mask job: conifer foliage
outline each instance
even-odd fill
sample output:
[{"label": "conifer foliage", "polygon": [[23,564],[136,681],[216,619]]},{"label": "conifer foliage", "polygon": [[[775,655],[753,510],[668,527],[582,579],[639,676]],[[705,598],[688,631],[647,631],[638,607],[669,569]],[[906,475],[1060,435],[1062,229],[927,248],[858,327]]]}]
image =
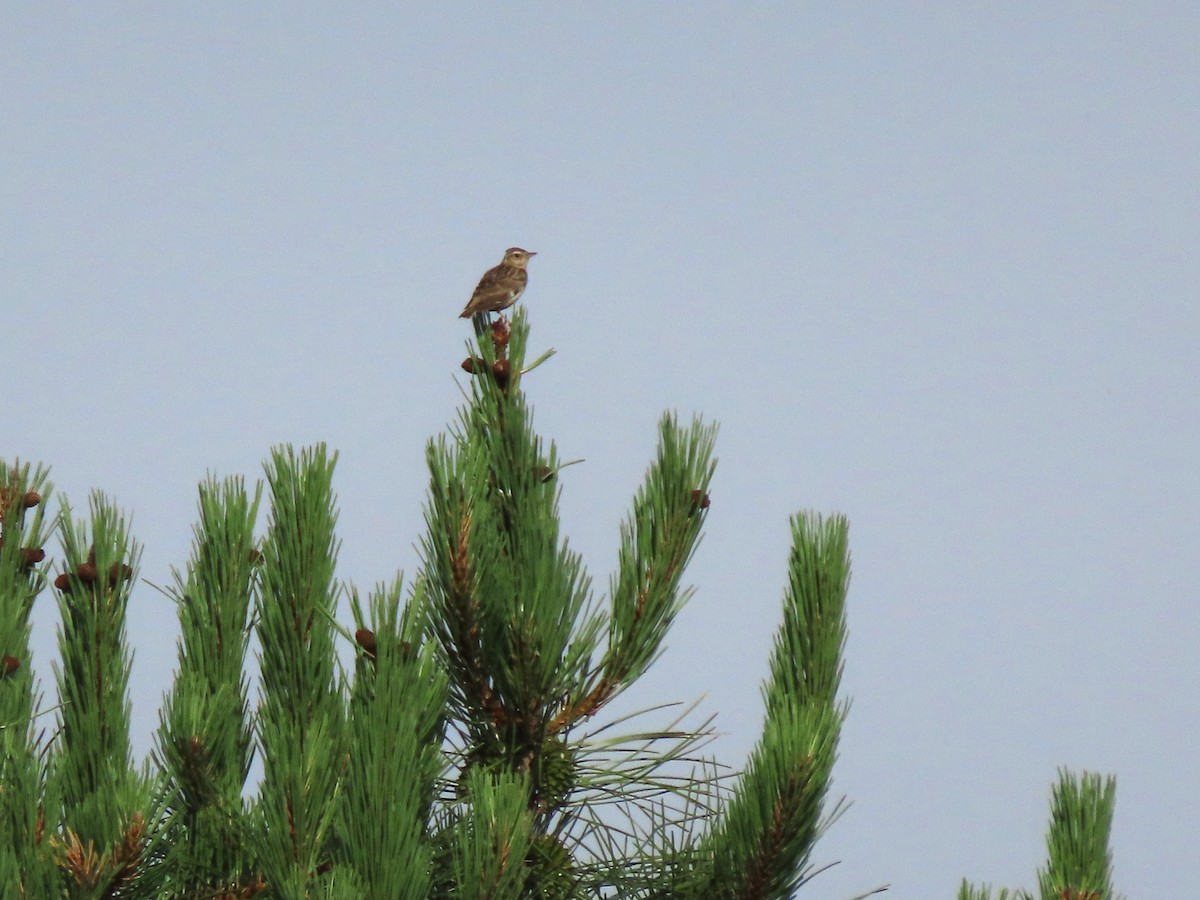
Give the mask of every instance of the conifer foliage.
[{"label": "conifer foliage", "polygon": [[[667,415],[659,422],[658,449],[620,529],[616,570],[601,593],[559,529],[558,494],[568,462],[535,433],[523,383],[551,354],[527,360],[528,322],[520,312],[479,332],[466,361],[467,399],[450,431],[427,445],[429,481],[420,569],[365,594],[337,579],[335,456],[323,447],[274,449],[261,485],[210,477],[201,484],[192,556],[167,589],[180,621],[177,672],[164,697],[152,758],[135,767],[129,733],[128,602],[138,579],[139,548],[120,509],[98,493],[81,521],[64,501],[51,516],[46,470],[0,462],[0,879],[5,897],[44,898],[548,898],[677,898],[701,900],[788,898],[814,875],[813,846],[842,806],[827,797],[847,703],[839,696],[850,568],[847,523],[842,516],[794,516],[781,617],[764,689],[764,727],[743,770],[735,775],[704,753],[712,723],[658,707],[616,718],[611,704],[650,669],[690,591],[684,576],[710,510],[716,427]],[[1065,776],[1055,808],[1056,835],[1041,896],[1108,898],[1107,824],[1111,819],[1111,788]],[[55,594],[61,621],[53,707],[40,697],[30,669],[30,611],[47,588]],[[63,557],[51,569],[44,548],[56,533]],[[253,653],[261,674],[253,684],[246,673]],[[963,899],[988,896],[963,884]],[[256,755],[263,775],[250,780]]]},{"label": "conifer foliage", "polygon": [[1053,790],[1051,804],[1051,820],[1047,838],[1048,859],[1045,867],[1038,872],[1039,893],[1002,889],[993,894],[990,886],[972,885],[964,879],[960,886],[959,900],[1075,900],[1119,900],[1112,887],[1111,855],[1109,841],[1115,805],[1115,779],[1092,773],[1077,775],[1064,769],[1059,771],[1059,779]]}]

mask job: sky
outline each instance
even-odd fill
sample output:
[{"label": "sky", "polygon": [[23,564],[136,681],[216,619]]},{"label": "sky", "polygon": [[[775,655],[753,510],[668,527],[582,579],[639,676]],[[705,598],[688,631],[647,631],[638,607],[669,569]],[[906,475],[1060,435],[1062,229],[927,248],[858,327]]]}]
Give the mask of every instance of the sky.
[{"label": "sky", "polygon": [[[791,514],[803,508],[849,516],[854,569],[843,693],[852,700],[833,788],[853,804],[815,849],[814,863],[836,863],[800,895],[843,899],[888,883],[894,898],[954,897],[959,879],[1035,888],[1057,767],[1116,774],[1115,886],[1131,898],[1184,896],[1200,879],[1199,653],[1200,419],[1200,9],[1192,2],[1002,4],[30,4],[7,7],[0,36],[0,248],[7,398],[0,457],[44,462],[76,510],[99,488],[132,515],[146,581],[164,585],[188,556],[198,483],[209,472],[257,477],[272,445],[324,442],[339,451],[340,577],[362,588],[416,567],[425,490],[424,443],[454,420],[470,326],[457,317],[479,276],[513,244],[537,251],[524,301],[532,323],[531,349],[558,353],[525,381],[539,431],[580,463],[561,474],[563,528],[602,588],[615,564],[618,527],[653,453],[657,421],[665,409],[721,423],[707,535],[687,576],[697,591],[667,639],[667,653],[629,696],[634,708],[699,698],[722,734],[713,752],[738,766],[762,729],[761,685],[780,614]],[[135,750],[144,756],[175,661],[173,604],[142,582],[130,602]],[[35,610],[36,671],[50,688],[56,612],[48,592]]]}]

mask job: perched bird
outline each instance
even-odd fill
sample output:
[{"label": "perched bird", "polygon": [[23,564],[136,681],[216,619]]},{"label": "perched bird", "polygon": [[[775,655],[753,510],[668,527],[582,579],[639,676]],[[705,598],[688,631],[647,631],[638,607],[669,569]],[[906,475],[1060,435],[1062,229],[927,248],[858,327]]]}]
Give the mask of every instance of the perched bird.
[{"label": "perched bird", "polygon": [[527,268],[530,258],[537,254],[517,247],[507,249],[501,263],[484,273],[460,317],[465,318],[503,310],[515,304],[522,294],[528,282]]}]

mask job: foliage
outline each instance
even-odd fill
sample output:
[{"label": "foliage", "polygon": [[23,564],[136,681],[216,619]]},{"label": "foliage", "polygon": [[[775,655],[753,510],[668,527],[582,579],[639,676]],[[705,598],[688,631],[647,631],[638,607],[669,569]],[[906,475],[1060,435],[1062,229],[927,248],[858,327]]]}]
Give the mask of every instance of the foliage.
[{"label": "foliage", "polygon": [[[1078,776],[1062,769],[1052,795],[1050,824],[1047,838],[1048,858],[1046,867],[1038,872],[1039,900],[1120,900],[1111,888],[1111,856],[1109,840],[1115,804],[1115,779],[1088,772]],[[960,887],[959,900],[1034,900],[1035,895],[1028,892],[1003,889],[993,895],[989,886],[974,886],[964,880]]]},{"label": "foliage", "polygon": [[[814,844],[844,806],[827,798],[847,703],[839,698],[850,570],[847,521],[808,513],[793,517],[786,589],[764,694],[764,730],[739,775],[705,754],[712,722],[656,707],[619,720],[600,716],[653,665],[690,591],[683,578],[709,512],[716,428],[698,419],[661,418],[657,451],[620,530],[617,567],[603,596],[559,529],[560,474],[569,463],[535,432],[522,383],[550,354],[527,363],[528,324],[522,313],[479,330],[464,368],[471,376],[467,401],[449,432],[426,446],[429,482],[420,570],[406,583],[399,576],[363,595],[337,579],[335,456],[323,446],[273,449],[261,485],[210,477],[201,484],[192,556],[165,591],[177,605],[180,626],[177,673],[165,696],[151,759],[136,768],[130,752],[128,606],[141,552],[117,506],[97,493],[80,521],[65,502],[47,516],[50,488],[44,468],[0,464],[0,884],[17,897],[242,898],[787,898],[814,876]],[[1043,897],[1107,897],[1111,785],[1065,778],[1056,796],[1050,865],[1042,877]],[[44,709],[28,666],[31,606],[52,583],[60,616],[57,707]],[[55,577],[42,566],[52,533],[63,548]],[[245,672],[255,645],[261,677],[252,685]],[[261,782],[248,784],[255,754],[263,764]],[[341,600],[348,600],[352,627],[338,621]],[[961,898],[990,896],[964,884]]]}]

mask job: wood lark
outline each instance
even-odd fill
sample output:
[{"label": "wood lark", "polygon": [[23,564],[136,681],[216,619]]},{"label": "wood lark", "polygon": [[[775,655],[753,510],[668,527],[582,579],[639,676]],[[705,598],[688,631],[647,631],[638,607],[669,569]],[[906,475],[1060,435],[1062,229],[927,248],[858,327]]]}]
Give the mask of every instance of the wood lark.
[{"label": "wood lark", "polygon": [[517,247],[507,249],[501,263],[484,273],[459,318],[465,318],[504,310],[515,304],[524,291],[528,281],[527,267],[530,259],[536,253]]}]

